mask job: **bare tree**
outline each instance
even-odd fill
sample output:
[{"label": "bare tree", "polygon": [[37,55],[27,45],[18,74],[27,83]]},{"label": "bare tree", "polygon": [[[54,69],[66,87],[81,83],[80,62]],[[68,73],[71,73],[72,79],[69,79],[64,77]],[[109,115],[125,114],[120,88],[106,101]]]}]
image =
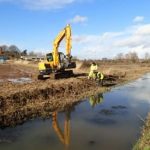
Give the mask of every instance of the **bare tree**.
[{"label": "bare tree", "polygon": [[124,59],[124,54],[123,53],[119,53],[118,55],[117,53],[116,59],[120,60]]},{"label": "bare tree", "polygon": [[126,59],[131,61],[134,62],[134,63],[139,61],[139,58],[137,53],[135,52],[130,52],[126,54],[125,57]]},{"label": "bare tree", "polygon": [[1,46],[0,46],[2,51],[7,51],[8,50],[8,46],[7,45],[3,45]]},{"label": "bare tree", "polygon": [[10,56],[13,58],[20,58],[20,52],[19,48],[15,45],[10,45],[12,46],[8,46],[10,47],[8,48],[10,53]]},{"label": "bare tree", "polygon": [[21,52],[21,56],[27,56],[27,49],[26,49]]},{"label": "bare tree", "polygon": [[30,51],[28,55],[31,56],[37,56],[37,54],[33,51],[31,51],[31,53]]},{"label": "bare tree", "polygon": [[20,58],[20,51],[18,47],[14,45],[9,46],[5,45],[2,45],[1,47],[0,45],[2,52],[3,50],[4,54],[7,58]]},{"label": "bare tree", "polygon": [[146,51],[144,59],[147,60],[149,60],[150,58],[150,54],[147,52]]}]

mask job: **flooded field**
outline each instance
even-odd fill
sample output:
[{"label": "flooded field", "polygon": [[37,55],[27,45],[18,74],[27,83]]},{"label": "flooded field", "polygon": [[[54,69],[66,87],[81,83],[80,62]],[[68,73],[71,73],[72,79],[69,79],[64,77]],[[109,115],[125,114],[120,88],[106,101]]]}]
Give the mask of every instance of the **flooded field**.
[{"label": "flooded field", "polygon": [[64,112],[53,112],[50,118],[44,120],[39,118],[29,121],[21,125],[19,125],[13,128],[8,128],[0,129],[0,150],[27,150],[25,149],[32,150],[34,149],[39,150],[61,150],[65,149],[76,150],[87,150],[91,149],[96,150],[100,149],[105,150],[130,150],[136,142],[140,135],[141,128],[144,124],[144,120],[150,110],[150,73],[141,78],[124,86],[117,87],[109,92],[105,93],[101,93],[92,96],[86,99],[82,102],[65,110]]}]

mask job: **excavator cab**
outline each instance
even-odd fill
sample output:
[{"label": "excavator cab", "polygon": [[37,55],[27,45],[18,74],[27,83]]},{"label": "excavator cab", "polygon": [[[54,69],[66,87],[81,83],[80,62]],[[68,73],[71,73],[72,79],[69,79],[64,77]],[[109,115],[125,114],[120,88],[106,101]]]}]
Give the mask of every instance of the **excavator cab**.
[{"label": "excavator cab", "polygon": [[61,69],[71,69],[76,68],[76,63],[72,61],[71,62],[72,56],[69,57],[65,55],[63,54],[65,53],[59,52],[59,60]]},{"label": "excavator cab", "polygon": [[[58,56],[59,54],[59,68],[62,69],[76,68],[76,63],[75,62],[71,62],[71,59],[67,57],[64,53],[60,52],[59,52]],[[53,57],[53,53],[49,53],[46,55],[47,63],[48,61],[51,67],[52,69],[53,67],[53,62],[54,58]]]}]

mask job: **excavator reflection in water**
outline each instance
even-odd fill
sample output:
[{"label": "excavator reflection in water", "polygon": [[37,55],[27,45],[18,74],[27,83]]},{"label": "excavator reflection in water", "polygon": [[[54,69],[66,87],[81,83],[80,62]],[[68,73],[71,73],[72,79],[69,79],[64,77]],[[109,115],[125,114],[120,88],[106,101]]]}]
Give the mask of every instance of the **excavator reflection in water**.
[{"label": "excavator reflection in water", "polygon": [[[67,150],[70,144],[70,142],[71,134],[70,136],[71,131],[70,133],[71,123],[70,119],[71,117],[71,111],[70,109],[66,111],[65,112],[64,128],[64,129],[63,131],[60,127],[60,125],[58,121],[58,112],[53,112],[52,115],[52,126],[61,143],[65,146],[65,147]],[[89,101],[92,107],[94,107],[99,104],[103,102],[103,94],[101,93],[94,96],[94,95],[91,96]]]},{"label": "excavator reflection in water", "polygon": [[53,112],[52,115],[52,124],[53,128],[62,144],[63,144],[67,149],[70,143],[70,117],[71,111],[66,111],[65,114],[64,128],[64,132],[63,134],[63,130],[61,130],[58,120],[57,115],[58,117],[58,113],[57,112]]},{"label": "excavator reflection in water", "polygon": [[101,93],[99,94],[90,96],[89,101],[90,104],[93,108],[97,105],[102,103],[103,101],[103,94]]}]

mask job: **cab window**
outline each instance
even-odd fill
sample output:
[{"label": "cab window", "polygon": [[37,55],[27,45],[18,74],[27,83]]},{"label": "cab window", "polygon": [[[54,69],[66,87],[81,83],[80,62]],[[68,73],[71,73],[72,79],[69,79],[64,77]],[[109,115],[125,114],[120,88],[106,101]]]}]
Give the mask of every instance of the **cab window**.
[{"label": "cab window", "polygon": [[47,54],[47,60],[48,62],[53,61],[53,57],[51,52],[50,54]]}]

